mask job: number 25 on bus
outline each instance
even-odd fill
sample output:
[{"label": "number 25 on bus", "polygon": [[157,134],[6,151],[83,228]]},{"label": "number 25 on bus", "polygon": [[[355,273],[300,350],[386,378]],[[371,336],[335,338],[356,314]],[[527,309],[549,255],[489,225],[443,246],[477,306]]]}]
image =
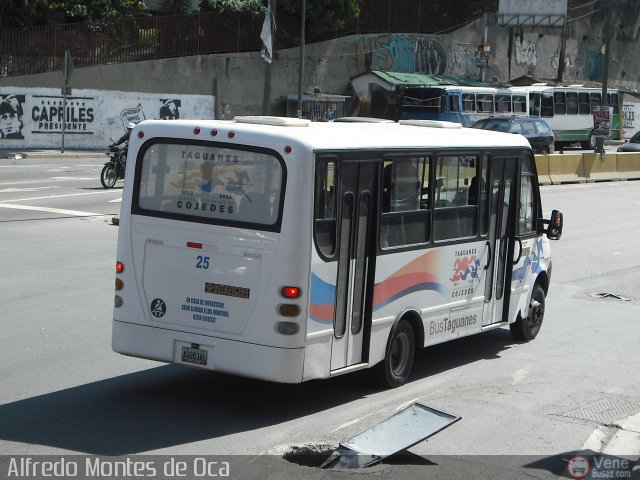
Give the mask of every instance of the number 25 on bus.
[{"label": "number 25 on bus", "polygon": [[392,388],[404,384],[410,376],[416,349],[508,325],[517,340],[533,340],[541,328],[551,273],[550,239],[561,238],[563,216],[554,210],[550,220],[543,220],[534,156],[525,137],[462,127],[453,123],[419,120],[396,123],[318,123],[283,117],[236,117],[234,121],[143,121],[132,132],[120,218],[112,338],[113,349],[123,354],[279,382],[296,383],[372,367],[381,384]]}]

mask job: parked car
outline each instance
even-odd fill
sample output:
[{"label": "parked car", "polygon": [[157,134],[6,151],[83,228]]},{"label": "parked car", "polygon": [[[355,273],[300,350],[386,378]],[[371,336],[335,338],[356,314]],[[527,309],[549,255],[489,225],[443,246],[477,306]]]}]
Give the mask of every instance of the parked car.
[{"label": "parked car", "polygon": [[554,144],[555,138],[552,130],[545,120],[538,118],[522,116],[492,116],[478,121],[472,125],[472,128],[491,130],[512,133],[519,133],[526,137],[535,153],[545,154],[554,152]]},{"label": "parked car", "polygon": [[619,152],[640,152],[640,131],[631,137],[631,139],[626,143],[620,146],[617,150]]}]

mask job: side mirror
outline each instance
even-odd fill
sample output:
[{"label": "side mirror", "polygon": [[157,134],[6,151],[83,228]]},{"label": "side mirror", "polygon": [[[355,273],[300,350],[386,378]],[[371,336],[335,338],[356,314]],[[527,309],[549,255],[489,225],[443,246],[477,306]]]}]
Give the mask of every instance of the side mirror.
[{"label": "side mirror", "polygon": [[551,216],[550,220],[543,220],[543,224],[547,225],[545,232],[549,240],[558,240],[561,238],[563,229],[563,214],[557,210],[553,210]]}]

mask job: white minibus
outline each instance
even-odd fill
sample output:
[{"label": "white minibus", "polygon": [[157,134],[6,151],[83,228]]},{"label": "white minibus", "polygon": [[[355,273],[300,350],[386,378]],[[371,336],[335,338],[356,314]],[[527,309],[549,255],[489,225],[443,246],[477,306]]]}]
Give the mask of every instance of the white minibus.
[{"label": "white minibus", "polygon": [[507,325],[518,340],[533,340],[541,328],[551,273],[549,240],[561,237],[562,215],[554,210],[549,221],[543,220],[534,156],[527,140],[522,136],[461,127],[453,123],[419,120],[396,123],[314,122],[286,117],[237,117],[232,121],[198,120],[143,121],[132,130],[120,218],[112,338],[113,349],[122,354],[278,382],[294,383],[329,377],[371,367],[384,385],[394,388],[408,381],[416,349]]}]

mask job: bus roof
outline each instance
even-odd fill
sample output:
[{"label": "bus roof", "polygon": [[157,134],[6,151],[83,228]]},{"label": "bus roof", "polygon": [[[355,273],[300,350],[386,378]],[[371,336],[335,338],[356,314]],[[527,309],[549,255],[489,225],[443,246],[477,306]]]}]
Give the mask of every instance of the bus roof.
[{"label": "bus roof", "polygon": [[440,125],[436,122],[406,122],[412,124],[357,122],[312,122],[295,118],[279,117],[238,117],[234,120],[147,120],[139,123],[132,134],[136,142],[143,134],[142,141],[146,141],[150,137],[159,137],[205,141],[218,141],[230,144],[261,146],[276,148],[282,144],[303,146],[312,150],[365,150],[398,148],[402,149],[447,148],[530,147],[529,143],[523,136],[479,129],[457,127],[452,129],[452,124]]}]

